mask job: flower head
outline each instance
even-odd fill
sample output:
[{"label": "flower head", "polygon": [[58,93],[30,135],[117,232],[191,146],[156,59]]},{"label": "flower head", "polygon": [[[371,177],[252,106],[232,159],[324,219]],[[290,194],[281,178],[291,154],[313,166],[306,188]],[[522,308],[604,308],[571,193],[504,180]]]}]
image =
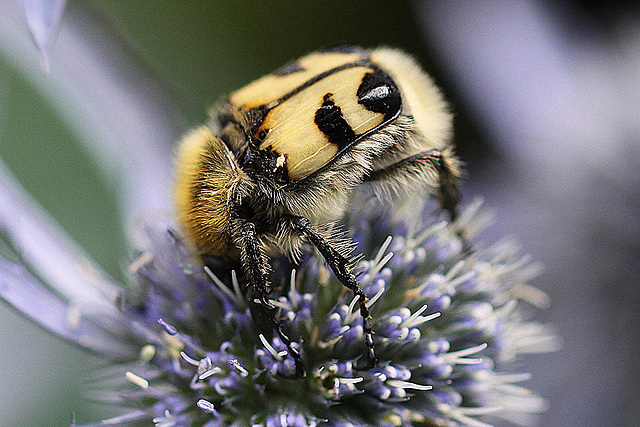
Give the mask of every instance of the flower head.
[{"label": "flower head", "polygon": [[107,386],[106,394],[136,411],[109,421],[125,423],[134,419],[152,420],[158,425],[204,424],[209,425],[364,425],[460,424],[483,425],[478,416],[494,416],[523,421],[520,415],[543,411],[545,402],[517,384],[528,376],[510,372],[509,362],[523,353],[550,350],[554,339],[543,327],[525,319],[520,306],[539,295],[526,284],[538,268],[508,243],[465,251],[455,231],[460,226],[473,233],[485,222],[476,203],[469,207],[455,224],[449,224],[437,215],[425,215],[411,221],[360,212],[353,215],[349,225],[364,259],[358,264],[359,281],[369,300],[379,366],[367,371],[358,370],[364,349],[362,325],[354,298],[329,271],[320,257],[309,253],[300,265],[293,267],[285,260],[274,261],[271,297],[288,334],[298,342],[307,366],[307,376],[292,380],[296,367],[286,348],[259,313],[253,313],[244,296],[245,280],[231,264],[211,259],[203,269],[169,221],[157,219],[146,224],[137,237],[138,249],[128,272],[137,285],[137,291],[120,302],[120,311],[129,321],[127,334],[135,337],[140,357],[116,364],[120,384]]},{"label": "flower head", "polygon": [[476,203],[469,205],[454,224],[443,219],[433,204],[427,204],[418,215],[400,211],[394,215],[381,213],[367,206],[351,214],[346,223],[363,258],[357,266],[359,282],[368,298],[379,366],[367,371],[360,370],[364,347],[362,324],[354,298],[329,271],[320,257],[309,252],[298,266],[283,259],[273,260],[271,297],[288,335],[296,341],[307,365],[305,378],[291,379],[296,367],[284,344],[272,332],[259,311],[252,310],[245,297],[246,282],[237,265],[214,259],[206,260],[205,267],[176,230],[172,219],[155,218],[144,223],[135,236],[135,253],[128,270],[135,291],[128,294],[87,259],[0,166],[0,231],[17,256],[17,262],[0,258],[0,297],[41,325],[65,339],[113,361],[113,366],[94,397],[134,409],[108,422],[114,425],[140,419],[160,426],[181,425],[357,425],[361,424],[398,425],[449,424],[482,425],[493,416],[527,424],[529,414],[544,410],[544,401],[518,385],[527,375],[512,372],[511,362],[523,354],[553,350],[557,341],[547,328],[528,319],[526,306],[546,304],[545,296],[527,283],[539,269],[507,242],[486,246],[473,238],[471,251],[465,250],[458,234],[463,229],[471,238],[488,222]]}]

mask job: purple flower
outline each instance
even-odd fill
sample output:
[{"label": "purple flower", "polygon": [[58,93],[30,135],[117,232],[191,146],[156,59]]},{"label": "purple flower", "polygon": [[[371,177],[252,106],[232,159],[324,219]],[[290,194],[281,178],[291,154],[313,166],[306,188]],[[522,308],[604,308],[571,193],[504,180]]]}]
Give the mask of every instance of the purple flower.
[{"label": "purple flower", "polygon": [[[486,222],[477,202],[468,206],[456,223],[448,224],[442,217],[425,214],[393,217],[367,208],[351,213],[348,224],[364,257],[358,266],[360,282],[370,300],[379,366],[369,371],[357,371],[364,345],[361,320],[352,297],[329,272],[321,259],[311,253],[295,270],[285,260],[276,260],[271,282],[278,286],[271,295],[290,336],[296,337],[308,367],[305,379],[289,379],[296,369],[285,345],[253,316],[242,292],[244,278],[229,264],[219,261],[205,270],[195,262],[171,218],[151,218],[134,234],[135,253],[128,270],[133,290],[129,294],[89,264],[85,255],[77,251],[3,171],[1,188],[3,233],[18,256],[18,263],[1,259],[0,290],[3,299],[52,332],[110,360],[117,375],[106,390],[110,401],[137,409],[109,422],[118,424],[140,419],[160,425],[204,424],[209,425],[314,425],[326,422],[332,425],[380,423],[391,425],[407,425],[424,422],[481,424],[492,417],[511,418],[544,410],[544,401],[517,384],[528,377],[511,371],[510,362],[523,353],[549,351],[556,341],[546,328],[525,318],[520,306],[527,304],[527,282],[538,270],[510,244],[485,245],[475,240],[473,252],[464,252],[455,231],[462,226],[473,236]],[[40,237],[36,242],[27,238],[34,233]],[[417,212],[433,211],[430,205]]]}]

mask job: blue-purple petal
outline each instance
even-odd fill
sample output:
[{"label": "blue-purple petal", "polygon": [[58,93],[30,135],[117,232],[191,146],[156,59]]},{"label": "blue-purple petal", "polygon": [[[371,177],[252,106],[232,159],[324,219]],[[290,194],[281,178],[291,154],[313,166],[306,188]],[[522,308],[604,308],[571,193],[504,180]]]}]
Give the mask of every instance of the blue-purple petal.
[{"label": "blue-purple petal", "polygon": [[141,344],[135,340],[128,326],[130,321],[123,316],[114,317],[113,313],[88,312],[84,314],[82,306],[76,306],[50,290],[20,264],[9,262],[0,256],[0,298],[40,326],[52,332],[56,335],[93,352],[98,353],[110,359],[119,359],[135,357]]},{"label": "blue-purple petal", "polygon": [[0,234],[14,250],[22,262],[27,265],[52,288],[66,298],[78,304],[95,307],[105,311],[115,311],[114,303],[120,296],[122,289],[101,270],[88,256],[60,227],[42,208],[38,203],[27,194],[0,161]]}]

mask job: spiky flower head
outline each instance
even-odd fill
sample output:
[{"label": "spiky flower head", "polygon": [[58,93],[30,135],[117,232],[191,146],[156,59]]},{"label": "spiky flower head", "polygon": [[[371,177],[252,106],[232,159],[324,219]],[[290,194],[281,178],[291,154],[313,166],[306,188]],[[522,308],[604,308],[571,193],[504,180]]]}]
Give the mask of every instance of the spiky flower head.
[{"label": "spiky flower head", "polygon": [[307,367],[307,377],[292,379],[296,367],[285,346],[265,325],[269,323],[252,310],[244,295],[245,281],[234,265],[210,259],[204,269],[169,221],[148,221],[137,237],[138,250],[129,270],[138,290],[123,301],[121,309],[131,321],[130,333],[141,343],[139,359],[116,365],[114,375],[122,380],[115,391],[113,381],[103,387],[105,397],[136,410],[109,422],[152,421],[158,425],[264,425],[271,426],[334,425],[482,425],[493,416],[526,423],[528,415],[545,409],[543,400],[516,384],[528,378],[526,374],[512,373],[508,363],[524,353],[551,350],[554,339],[543,326],[525,319],[521,306],[539,302],[541,294],[527,284],[538,268],[508,243],[484,247],[475,241],[473,251],[465,249],[455,231],[463,228],[472,235],[485,224],[486,216],[478,213],[479,203],[474,203],[454,225],[423,209],[424,215],[390,216],[360,212],[352,216],[349,227],[364,258],[358,265],[359,281],[369,300],[379,367],[366,371],[358,370],[364,350],[362,322],[354,299],[326,267],[320,256],[310,254],[295,269],[283,259],[274,261],[271,296],[289,335],[299,342]]}]

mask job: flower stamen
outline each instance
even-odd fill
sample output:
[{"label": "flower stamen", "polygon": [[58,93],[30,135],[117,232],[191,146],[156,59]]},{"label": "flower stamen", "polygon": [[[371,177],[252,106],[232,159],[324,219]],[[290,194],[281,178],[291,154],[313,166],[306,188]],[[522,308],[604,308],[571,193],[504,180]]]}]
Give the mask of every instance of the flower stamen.
[{"label": "flower stamen", "polygon": [[201,399],[197,401],[196,405],[202,410],[207,413],[211,413],[212,415],[215,411],[216,413],[215,409],[214,404],[209,401],[205,399]]},{"label": "flower stamen", "polygon": [[366,302],[365,305],[370,309],[375,303],[383,294],[385,290],[385,288],[383,287],[377,291],[375,295]]},{"label": "flower stamen", "polygon": [[229,366],[230,366],[240,372],[240,374],[243,378],[249,375],[249,372],[241,365],[237,359],[230,359],[228,362]]},{"label": "flower stamen", "polygon": [[215,284],[217,288],[221,291],[233,301],[237,307],[243,307],[246,305],[245,300],[242,295],[239,289],[239,284],[238,284],[236,275],[235,270],[231,270],[232,284],[234,291],[230,290],[213,272],[206,264],[203,268],[208,278]]},{"label": "flower stamen", "polygon": [[423,391],[431,390],[434,386],[417,384],[412,382],[392,379],[387,379],[386,384],[392,387],[396,388],[409,389],[413,389]]},{"label": "flower stamen", "polygon": [[137,375],[130,371],[125,372],[125,377],[132,383],[142,388],[143,389],[148,389],[149,387],[149,381]]},{"label": "flower stamen", "polygon": [[259,334],[259,337],[262,343],[267,350],[273,357],[275,359],[279,362],[282,362],[287,355],[289,353],[285,350],[283,350],[279,352],[267,341],[263,334]]},{"label": "flower stamen", "polygon": [[445,361],[450,364],[478,364],[482,362],[482,358],[464,358],[467,356],[478,353],[487,348],[489,344],[484,343],[477,346],[453,352],[447,353],[442,356]]},{"label": "flower stamen", "polygon": [[416,327],[428,321],[436,318],[441,315],[440,311],[427,316],[421,316],[421,314],[429,307],[425,304],[411,316],[400,324],[399,327],[402,328],[402,327],[411,328]]}]

